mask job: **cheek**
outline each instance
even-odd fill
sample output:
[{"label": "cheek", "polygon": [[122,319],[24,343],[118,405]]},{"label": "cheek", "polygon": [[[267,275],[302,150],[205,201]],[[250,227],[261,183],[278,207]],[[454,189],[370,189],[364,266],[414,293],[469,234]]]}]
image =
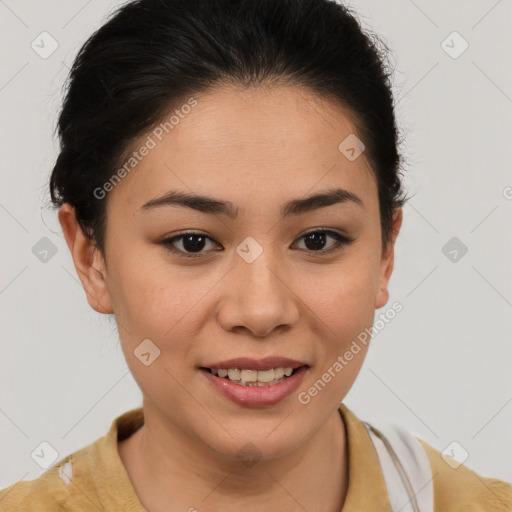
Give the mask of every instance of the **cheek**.
[{"label": "cheek", "polygon": [[316,274],[308,278],[307,287],[303,288],[302,295],[308,305],[331,331],[331,334],[341,340],[346,340],[347,336],[355,335],[373,322],[376,287],[376,276],[378,276],[378,266],[374,259],[359,255],[354,252],[353,256],[342,261],[339,265],[333,266],[321,274]]},{"label": "cheek", "polygon": [[298,394],[299,403],[306,404],[320,415],[331,406],[338,403],[345,397],[357,378],[365,359],[371,338],[369,329],[373,325],[374,315],[373,301],[375,281],[371,266],[346,273],[341,267],[337,273],[333,272],[320,282],[317,275],[315,280],[318,286],[314,294],[310,294],[308,305],[315,314],[316,336],[318,343],[315,349],[316,363],[310,378],[305,381]]},{"label": "cheek", "polygon": [[[112,289],[114,310],[123,351],[131,372],[141,388],[150,396],[161,396],[174,393],[175,378],[180,382],[187,382],[191,377],[190,368],[197,363],[198,344],[207,323],[214,314],[214,291],[223,277],[224,271],[201,271],[199,267],[180,267],[169,265],[161,255],[157,258],[151,258],[149,254],[145,257],[135,258],[119,258],[113,264],[116,274],[112,276]],[[137,357],[142,340],[150,339],[160,352],[154,363],[146,368]]]},{"label": "cheek", "polygon": [[[194,344],[200,324],[197,317],[198,311],[202,311],[200,299],[213,284],[212,279],[206,276],[200,281],[192,281],[185,274],[175,270],[171,274],[169,266],[165,267],[161,264],[146,258],[143,265],[135,258],[119,258],[113,266],[116,270],[112,278],[111,294],[123,352],[130,371],[144,395],[157,402],[172,400],[176,403],[180,403],[183,388],[180,384],[188,378],[185,371],[192,363]],[[145,353],[151,354],[145,360]]]},{"label": "cheek", "polygon": [[114,263],[115,273],[112,277],[112,285],[109,289],[111,294],[116,317],[126,324],[130,331],[136,331],[140,334],[149,336],[150,334],[160,339],[164,339],[171,335],[177,324],[184,320],[194,311],[202,296],[215,285],[215,277],[205,273],[199,276],[197,268],[178,268],[166,263],[161,254],[152,258],[150,254],[146,256],[119,258]]},{"label": "cheek", "polygon": [[[319,398],[314,406],[320,409],[327,404],[336,404],[347,394],[357,377],[365,359],[371,338],[369,330],[373,324],[375,312],[374,305],[377,259],[371,257],[371,252],[355,251],[340,261],[340,264],[330,268],[320,275],[309,276],[310,291],[306,302],[314,313],[313,317],[318,343],[316,349],[316,365],[314,372],[302,388],[303,398],[308,399],[318,394]],[[306,293],[306,288],[302,288],[302,293]]]}]

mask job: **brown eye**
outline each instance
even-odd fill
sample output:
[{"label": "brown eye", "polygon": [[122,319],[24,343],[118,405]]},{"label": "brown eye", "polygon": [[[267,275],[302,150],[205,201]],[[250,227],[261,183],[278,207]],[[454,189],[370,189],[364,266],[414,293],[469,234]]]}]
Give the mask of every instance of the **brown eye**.
[{"label": "brown eye", "polygon": [[200,233],[184,233],[164,240],[161,243],[171,251],[176,252],[185,257],[193,257],[200,256],[207,251],[202,250],[207,246],[208,242],[214,242],[211,238],[204,234]]},{"label": "brown eye", "polygon": [[[354,240],[331,230],[316,230],[305,234],[300,237],[300,240],[304,240],[305,246],[308,252],[317,252],[328,253],[343,248]],[[333,239],[334,241],[331,245],[325,248],[329,238]]]},{"label": "brown eye", "polygon": [[[166,239],[161,242],[167,249],[184,257],[200,257],[210,252],[207,247],[209,243],[217,245],[210,237],[202,233],[191,233],[183,233],[170,238]],[[298,240],[304,241],[306,251],[318,253],[322,255],[341,249],[353,241],[354,239],[345,236],[335,231],[323,229],[318,229],[301,236]],[[328,240],[333,240],[330,244]],[[218,248],[211,250],[219,250]]]}]

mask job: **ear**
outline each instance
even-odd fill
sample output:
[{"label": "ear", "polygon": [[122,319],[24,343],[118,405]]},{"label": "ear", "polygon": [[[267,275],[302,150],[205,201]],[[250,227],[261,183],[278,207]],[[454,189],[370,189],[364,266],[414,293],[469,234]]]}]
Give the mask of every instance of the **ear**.
[{"label": "ear", "polygon": [[66,202],[59,210],[58,217],[61,226],[69,249],[72,256],[75,268],[85,291],[88,302],[93,309],[100,313],[109,314],[113,313],[112,303],[110,297],[106,284],[106,266],[101,252],[97,249],[95,241],[86,236],[76,218],[75,208]]},{"label": "ear", "polygon": [[389,301],[388,283],[393,270],[394,262],[394,250],[395,242],[401,227],[403,218],[402,208],[396,208],[393,214],[392,231],[390,239],[386,247],[383,251],[381,260],[377,285],[377,291],[375,299],[375,310],[382,307]]}]

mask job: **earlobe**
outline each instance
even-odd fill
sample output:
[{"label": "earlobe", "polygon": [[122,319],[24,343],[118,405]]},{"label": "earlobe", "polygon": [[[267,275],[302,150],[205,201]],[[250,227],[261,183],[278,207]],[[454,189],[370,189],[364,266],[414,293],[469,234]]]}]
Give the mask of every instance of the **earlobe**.
[{"label": "earlobe", "polygon": [[86,236],[77,220],[74,207],[66,202],[60,209],[58,215],[59,222],[62,228],[64,236],[72,257],[79,278],[85,291],[87,299],[91,307],[99,313],[108,314],[113,313],[110,295],[107,287],[105,267],[103,257],[96,246],[95,242]]},{"label": "earlobe", "polygon": [[387,288],[383,287],[381,287],[376,296],[374,307],[376,309],[378,309],[384,306],[388,302],[389,298],[389,293]]}]

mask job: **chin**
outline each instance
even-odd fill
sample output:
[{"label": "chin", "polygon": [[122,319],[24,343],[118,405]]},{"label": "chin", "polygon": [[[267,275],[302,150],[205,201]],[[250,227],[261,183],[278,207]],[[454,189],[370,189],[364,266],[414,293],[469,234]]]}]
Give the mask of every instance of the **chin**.
[{"label": "chin", "polygon": [[227,458],[255,457],[265,460],[270,460],[286,454],[292,451],[303,442],[308,430],[305,425],[291,422],[285,426],[282,422],[287,415],[281,415],[276,421],[276,417],[262,419],[262,421],[244,418],[242,414],[231,422],[227,419],[221,423],[222,427],[215,421],[205,425],[198,426],[200,430],[197,435],[210,449]]}]

